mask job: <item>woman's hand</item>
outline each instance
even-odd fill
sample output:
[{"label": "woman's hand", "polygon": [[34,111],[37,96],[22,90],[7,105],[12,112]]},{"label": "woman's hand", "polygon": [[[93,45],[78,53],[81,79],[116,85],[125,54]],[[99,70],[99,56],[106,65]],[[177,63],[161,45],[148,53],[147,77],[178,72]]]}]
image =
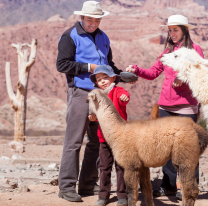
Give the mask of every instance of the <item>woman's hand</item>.
[{"label": "woman's hand", "polygon": [[[133,66],[134,65],[129,65],[126,69],[127,72],[135,73],[136,70],[135,69]],[[130,84],[134,84],[139,80],[132,82],[127,82]]]},{"label": "woman's hand", "polygon": [[180,87],[181,86],[183,82],[180,80],[176,78],[175,78],[173,83],[172,86],[173,88],[178,87]]},{"label": "woman's hand", "polygon": [[97,119],[96,115],[89,115],[88,117],[90,121],[96,121]]},{"label": "woman's hand", "polygon": [[126,69],[127,72],[130,72],[135,73],[135,67],[134,69],[133,65],[129,65]]},{"label": "woman's hand", "polygon": [[123,93],[120,97],[120,99],[122,102],[126,102],[130,99],[124,94]]}]

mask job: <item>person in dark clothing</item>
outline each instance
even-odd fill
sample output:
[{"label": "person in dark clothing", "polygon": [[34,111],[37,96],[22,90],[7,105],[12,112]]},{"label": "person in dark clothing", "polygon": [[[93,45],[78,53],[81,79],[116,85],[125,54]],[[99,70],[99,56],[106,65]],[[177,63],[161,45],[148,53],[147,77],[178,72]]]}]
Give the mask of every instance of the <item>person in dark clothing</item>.
[{"label": "person in dark clothing", "polygon": [[[108,36],[98,28],[102,17],[108,15],[110,12],[103,11],[99,2],[93,1],[86,1],[83,5],[82,11],[73,12],[81,16],[81,22],[78,22],[72,27],[63,33],[59,41],[58,48],[58,55],[56,64],[58,72],[65,73],[68,85],[67,98],[67,105],[66,120],[67,124],[63,149],[59,178],[59,188],[60,188],[58,196],[65,199],[65,200],[77,202],[82,200],[80,195],[93,195],[99,193],[99,187],[96,183],[98,176],[98,170],[95,165],[99,155],[99,139],[97,136],[98,122],[91,122],[88,118],[88,103],[86,102],[86,98],[89,92],[94,89],[93,84],[90,80],[89,76],[93,73],[95,68],[99,65],[110,65],[116,74],[120,74],[121,70],[117,69],[112,60],[112,53]],[[79,178],[78,193],[76,191],[76,182],[78,181],[79,169],[79,156],[80,150],[86,130],[88,135],[89,141],[86,146],[81,170]]]}]

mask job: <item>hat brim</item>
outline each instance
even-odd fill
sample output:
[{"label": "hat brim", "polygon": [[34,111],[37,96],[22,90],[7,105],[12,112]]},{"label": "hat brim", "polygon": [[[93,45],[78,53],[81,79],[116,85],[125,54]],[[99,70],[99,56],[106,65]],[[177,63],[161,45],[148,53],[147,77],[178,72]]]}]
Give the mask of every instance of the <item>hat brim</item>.
[{"label": "hat brim", "polygon": [[188,29],[192,29],[196,28],[196,26],[188,24],[174,23],[175,24],[161,25],[159,26],[165,26],[165,27],[177,25],[178,27],[178,25],[182,25],[188,27]]},{"label": "hat brim", "polygon": [[[90,76],[90,80],[95,84],[93,86],[97,88],[99,88],[97,84],[96,85],[96,81],[95,74],[91,74]],[[110,77],[112,77],[116,76],[116,78],[114,82],[116,85],[120,82],[121,78],[121,76],[119,75],[114,74],[116,75]]]},{"label": "hat brim", "polygon": [[87,16],[95,18],[101,18],[110,14],[111,13],[107,11],[103,11],[102,15],[93,15],[84,13],[81,11],[74,11],[75,16],[76,15]]}]

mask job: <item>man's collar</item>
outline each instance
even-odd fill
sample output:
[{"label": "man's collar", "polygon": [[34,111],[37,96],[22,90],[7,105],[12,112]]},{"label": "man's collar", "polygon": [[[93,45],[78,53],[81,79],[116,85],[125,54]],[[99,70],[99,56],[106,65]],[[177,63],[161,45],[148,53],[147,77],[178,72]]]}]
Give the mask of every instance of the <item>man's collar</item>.
[{"label": "man's collar", "polygon": [[[75,26],[77,30],[77,32],[79,35],[84,34],[88,34],[83,28],[81,25],[81,22],[77,21],[75,24]],[[98,28],[94,31],[96,31],[96,35],[98,33],[102,34],[101,30]]]}]

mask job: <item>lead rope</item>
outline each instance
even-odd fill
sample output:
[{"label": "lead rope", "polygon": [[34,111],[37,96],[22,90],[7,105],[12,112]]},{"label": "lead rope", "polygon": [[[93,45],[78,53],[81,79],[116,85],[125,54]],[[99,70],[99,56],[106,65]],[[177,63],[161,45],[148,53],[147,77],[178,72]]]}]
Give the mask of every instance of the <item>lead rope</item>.
[{"label": "lead rope", "polygon": [[109,93],[115,85],[114,81],[112,84],[111,82],[111,84],[108,88],[107,87],[104,91],[107,96]]}]

